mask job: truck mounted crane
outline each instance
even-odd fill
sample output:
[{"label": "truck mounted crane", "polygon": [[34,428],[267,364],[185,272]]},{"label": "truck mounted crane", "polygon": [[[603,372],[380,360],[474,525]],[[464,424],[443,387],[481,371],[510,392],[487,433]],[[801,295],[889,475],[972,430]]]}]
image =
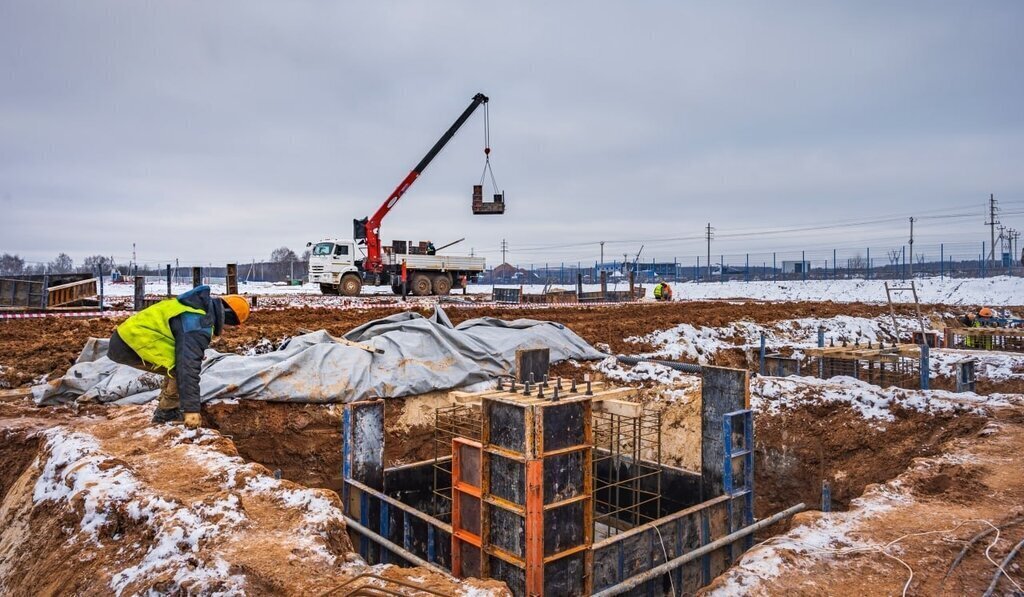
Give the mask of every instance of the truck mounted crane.
[{"label": "truck mounted crane", "polygon": [[[406,276],[407,287],[412,294],[420,296],[432,294],[447,295],[456,280],[473,278],[483,271],[485,266],[483,257],[412,254],[407,246],[403,251],[384,251],[380,235],[382,221],[428,166],[467,121],[477,108],[489,101],[487,96],[477,93],[470,104],[369,218],[353,219],[353,239],[324,239],[315,244],[311,252],[309,264],[309,281],[320,285],[321,291],[326,294],[359,295],[364,281],[380,284],[390,284],[394,293],[401,293],[403,268]],[[356,260],[356,250],[365,246],[365,257]],[[489,156],[490,147],[485,147],[485,154]]]}]

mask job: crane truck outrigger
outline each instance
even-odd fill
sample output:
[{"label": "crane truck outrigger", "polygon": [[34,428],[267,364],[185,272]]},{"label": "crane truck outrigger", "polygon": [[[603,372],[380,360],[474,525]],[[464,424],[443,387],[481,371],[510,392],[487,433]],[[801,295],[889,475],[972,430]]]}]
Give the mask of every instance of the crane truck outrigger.
[{"label": "crane truck outrigger", "polygon": [[[384,251],[379,233],[382,221],[416,180],[479,106],[490,100],[479,92],[460,116],[369,218],[353,219],[353,239],[324,239],[313,245],[309,261],[309,281],[320,285],[323,294],[359,295],[364,281],[377,285],[389,284],[396,294],[402,294],[401,277],[403,265],[406,271],[408,292],[418,296],[448,294],[455,281],[474,278],[485,269],[484,258],[429,254],[411,254],[407,247],[404,252]],[[365,244],[365,253],[359,260],[355,251]]]}]

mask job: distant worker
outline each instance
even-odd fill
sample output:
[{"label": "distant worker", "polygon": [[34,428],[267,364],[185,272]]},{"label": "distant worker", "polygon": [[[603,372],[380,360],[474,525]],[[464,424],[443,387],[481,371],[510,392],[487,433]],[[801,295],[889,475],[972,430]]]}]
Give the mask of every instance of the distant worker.
[{"label": "distant worker", "polygon": [[244,297],[237,295],[211,296],[209,286],[202,285],[171,299],[161,301],[133,315],[118,326],[110,338],[108,357],[115,362],[164,376],[157,409],[152,418],[154,423],[183,422],[189,429],[201,426],[200,373],[205,350],[209,347],[212,337],[220,335],[224,325],[238,326],[249,317],[249,305]]},{"label": "distant worker", "polygon": [[672,290],[669,284],[662,281],[657,284],[654,289],[654,299],[661,301],[672,301]]},{"label": "distant worker", "polygon": [[434,255],[436,254],[436,250],[435,245],[431,242],[433,241],[428,241],[426,252],[427,255]]}]

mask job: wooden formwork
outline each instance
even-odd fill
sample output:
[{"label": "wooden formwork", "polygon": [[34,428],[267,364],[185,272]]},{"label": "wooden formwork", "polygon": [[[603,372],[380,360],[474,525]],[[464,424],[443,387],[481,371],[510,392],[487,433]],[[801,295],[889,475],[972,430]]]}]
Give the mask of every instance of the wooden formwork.
[{"label": "wooden formwork", "polygon": [[23,309],[56,309],[74,304],[98,296],[98,278],[90,278],[72,281],[50,286],[45,276],[43,280],[37,280],[18,278],[0,278],[0,307]]},{"label": "wooden formwork", "polygon": [[817,376],[826,379],[837,376],[849,376],[882,387],[896,386],[911,389],[922,387],[922,349],[920,345],[910,344],[900,344],[887,347],[860,347],[856,346],[808,348],[803,351],[808,358],[817,359]]},{"label": "wooden formwork", "polygon": [[967,328],[953,328],[947,327],[944,331],[945,347],[952,348],[974,350],[992,350],[1012,352],[1024,352],[1024,328],[973,327]]}]

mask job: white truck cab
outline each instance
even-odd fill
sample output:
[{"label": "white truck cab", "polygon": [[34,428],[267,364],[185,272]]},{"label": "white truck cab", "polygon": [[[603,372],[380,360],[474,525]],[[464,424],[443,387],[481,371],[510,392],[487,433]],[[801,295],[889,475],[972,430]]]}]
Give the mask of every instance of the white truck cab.
[{"label": "white truck cab", "polygon": [[356,243],[350,239],[324,239],[314,244],[310,242],[311,248],[309,263],[309,283],[318,283],[323,294],[344,294],[348,296],[358,295],[361,289],[362,278],[359,266],[356,262],[362,260],[364,256],[357,249]]},{"label": "white truck cab", "polygon": [[[485,270],[485,260],[481,257],[411,253],[407,252],[397,254],[389,247],[382,257],[383,271],[371,277],[379,283],[389,285],[395,294],[402,294],[401,273],[404,265],[407,272],[407,291],[418,296],[449,294],[453,286],[468,282]],[[322,293],[355,296],[359,295],[366,274],[363,269],[365,247],[350,239],[327,239],[306,245],[311,248],[309,262],[309,282],[319,284]]]}]

